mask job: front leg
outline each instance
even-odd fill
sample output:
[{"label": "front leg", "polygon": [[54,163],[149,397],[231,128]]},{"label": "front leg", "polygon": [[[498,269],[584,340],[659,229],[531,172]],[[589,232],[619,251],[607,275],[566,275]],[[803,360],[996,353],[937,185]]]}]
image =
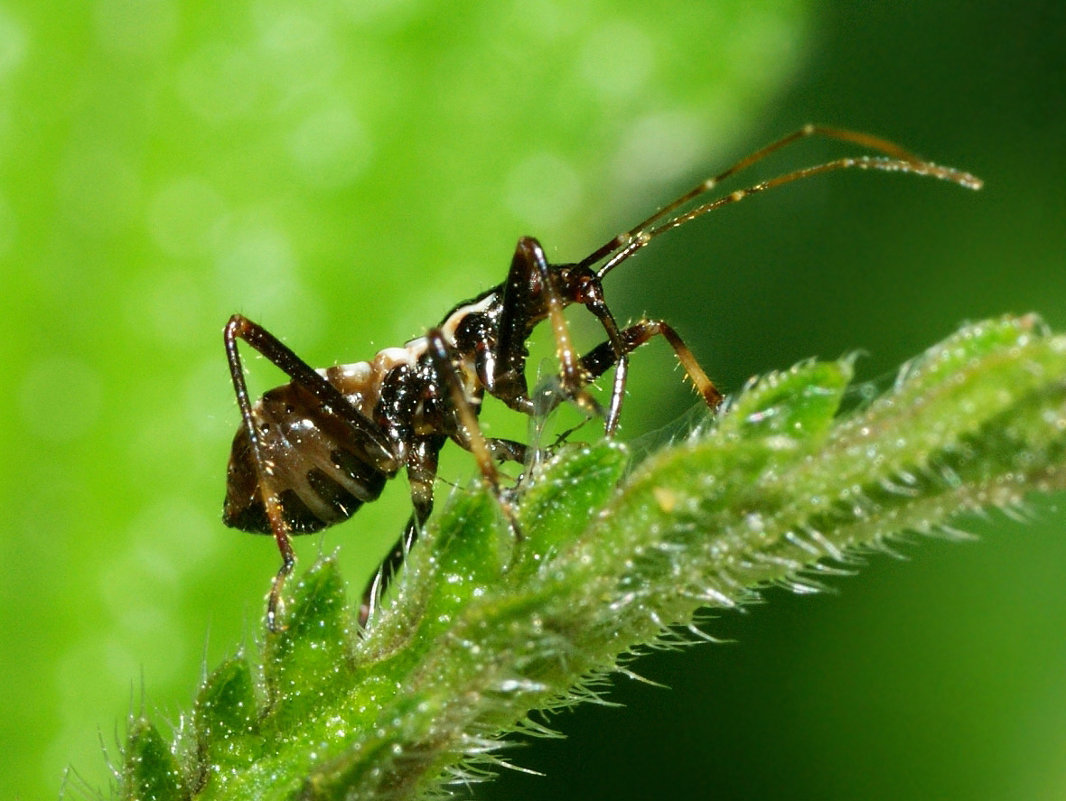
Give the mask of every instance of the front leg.
[{"label": "front leg", "polygon": [[646,319],[619,331],[615,341],[605,342],[594,348],[581,359],[582,366],[594,380],[613,366],[621,363],[619,351],[624,357],[656,336],[662,336],[672,348],[686,375],[690,379],[706,405],[712,412],[717,410],[723,401],[723,396],[701,367],[691,351],[674,329],[663,321]]},{"label": "front leg", "polygon": [[[643,345],[655,336],[662,336],[672,348],[686,375],[690,379],[706,405],[712,412],[717,410],[723,400],[722,394],[707,375],[681,337],[672,327],[662,320],[649,320],[645,319],[618,332],[623,353],[628,353]],[[587,354],[582,360],[584,366],[594,377],[600,375],[608,369],[615,358],[617,346],[609,343],[604,343]]]},{"label": "front leg", "polygon": [[600,413],[600,406],[585,388],[589,382],[573,344],[563,310],[572,300],[562,295],[553,271],[539,243],[530,236],[519,239],[503,291],[503,307],[499,324],[499,332],[494,351],[494,368],[488,389],[495,396],[512,408],[532,416],[536,412],[529,395],[525,372],[527,354],[525,340],[533,326],[547,317],[551,325],[560,367],[560,378],[564,392],[590,414]]}]

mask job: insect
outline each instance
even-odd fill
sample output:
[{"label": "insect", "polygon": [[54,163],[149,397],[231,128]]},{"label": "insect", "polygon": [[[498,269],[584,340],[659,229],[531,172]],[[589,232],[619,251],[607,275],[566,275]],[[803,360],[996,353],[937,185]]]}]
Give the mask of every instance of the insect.
[{"label": "insect", "polygon": [[[296,562],[290,538],[339,523],[379,496],[388,480],[404,469],[409,479],[413,511],[402,535],[365,592],[359,620],[365,625],[378,594],[431,514],[439,452],[449,439],[473,454],[483,478],[504,504],[496,462],[526,462],[528,448],[524,443],[484,436],[476,419],[486,393],[526,416],[535,413],[526,378],[527,340],[538,323],[549,321],[558,358],[561,394],[589,412],[603,412],[605,434],[612,437],[618,428],[627,381],[629,354],[656,336],[665,338],[709,410],[718,410],[723,397],[675,330],[662,320],[646,319],[621,327],[604,299],[602,279],[660,235],[726,205],[789,182],[840,169],[873,169],[926,175],[976,189],[982,184],[975,176],[923,160],[885,139],[852,131],[809,124],[746,157],[672,201],[633,228],[614,237],[576,263],[550,264],[536,239],[520,238],[505,281],[448,311],[439,324],[402,346],[383,349],[370,360],[315,370],[265,328],[236,313],[224,328],[225,347],[242,422],[231,447],[223,520],[229,527],[273,535],[283,559],[268,596],[267,622],[275,628],[283,584]],[[845,157],[796,170],[704,202],[697,202],[726,179],[792,143],[815,135],[864,147],[879,154]],[[241,339],[286,373],[290,380],[251,402],[238,349]],[[606,340],[581,356],[572,343],[562,309],[575,304],[583,306],[601,323]],[[614,368],[607,409],[601,409],[587,386]]]}]

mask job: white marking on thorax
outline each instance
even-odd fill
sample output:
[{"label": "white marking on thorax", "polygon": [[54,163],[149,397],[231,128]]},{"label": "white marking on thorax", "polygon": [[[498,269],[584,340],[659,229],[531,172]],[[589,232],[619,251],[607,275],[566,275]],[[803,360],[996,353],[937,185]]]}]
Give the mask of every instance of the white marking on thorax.
[{"label": "white marking on thorax", "polygon": [[[392,370],[402,366],[415,367],[428,350],[428,340],[424,335],[410,340],[401,347],[391,347],[380,350],[372,360],[332,366],[318,371],[344,395],[346,399],[367,416],[373,418],[375,407],[379,401],[383,381]],[[451,347],[455,348],[457,330],[468,315],[486,312],[496,300],[495,295],[489,295],[476,302],[464,305],[453,311],[440,326],[445,342]],[[459,375],[470,403],[478,404],[481,400],[476,397],[478,381],[474,367],[465,358],[459,366]]]},{"label": "white marking on thorax", "polygon": [[425,337],[409,341],[402,347],[391,347],[380,350],[372,360],[332,366],[318,371],[345,396],[347,400],[368,417],[373,417],[374,409],[380,399],[381,389],[386,376],[393,370],[402,366],[414,367],[425,352],[427,345]]},{"label": "white marking on thorax", "polygon": [[497,299],[495,292],[476,302],[461,306],[453,311],[441,325],[441,330],[446,343],[455,347],[457,328],[469,315],[486,312]]}]

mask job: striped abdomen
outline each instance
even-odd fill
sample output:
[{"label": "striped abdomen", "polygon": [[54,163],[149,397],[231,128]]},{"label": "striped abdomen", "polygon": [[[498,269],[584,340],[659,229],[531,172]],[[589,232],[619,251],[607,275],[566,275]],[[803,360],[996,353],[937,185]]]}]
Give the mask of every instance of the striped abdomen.
[{"label": "striped abdomen", "polygon": [[[348,518],[364,503],[375,500],[380,494],[387,480],[395,475],[399,467],[398,460],[367,439],[341,416],[325,410],[309,392],[296,384],[287,384],[267,392],[251,409],[259,439],[263,470],[267,481],[266,492],[276,494],[292,534],[317,531]],[[227,473],[227,489],[223,515],[224,524],[246,531],[270,534],[271,530],[259,486],[260,480],[247,431],[243,425],[234,438]]]}]

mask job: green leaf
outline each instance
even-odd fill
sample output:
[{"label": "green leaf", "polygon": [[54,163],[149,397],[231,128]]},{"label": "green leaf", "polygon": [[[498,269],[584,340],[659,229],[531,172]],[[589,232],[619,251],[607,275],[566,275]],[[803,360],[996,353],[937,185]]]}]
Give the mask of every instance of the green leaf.
[{"label": "green leaf", "polygon": [[253,679],[247,661],[242,658],[235,658],[224,663],[207,678],[199,693],[194,706],[193,728],[196,744],[204,750],[195,758],[217,772],[250,763],[261,754],[263,741],[258,725],[258,704],[254,695]]},{"label": "green leaf", "polygon": [[837,571],[857,548],[877,547],[897,532],[941,530],[966,510],[1019,503],[1027,493],[1066,487],[1066,338],[1049,335],[1034,317],[998,319],[969,326],[903,368],[893,388],[864,407],[838,413],[852,373],[851,361],[808,363],[754,382],[714,420],[631,468],[627,448],[613,441],[567,447],[534,469],[504,501],[516,510],[517,530],[511,527],[496,498],[479,488],[456,493],[409,554],[403,570],[364,633],[356,630],[336,565],[327,558],[308,571],[287,604],[283,630],[266,634],[258,694],[245,660],[232,659],[209,677],[196,702],[190,746],[180,776],[165,745],[148,723],[135,725],[128,748],[123,798],[178,798],[191,786],[194,797],[224,799],[395,799],[424,797],[465,772],[490,766],[503,736],[543,728],[529,721],[530,713],[575,704],[597,693],[597,678],[618,668],[619,660],[690,625],[700,609],[743,604],[771,582],[809,591],[820,573]]},{"label": "green leaf", "polygon": [[123,796],[131,801],[179,801],[188,797],[183,775],[167,744],[152,723],[142,719],[133,722],[128,735],[122,774]]}]

